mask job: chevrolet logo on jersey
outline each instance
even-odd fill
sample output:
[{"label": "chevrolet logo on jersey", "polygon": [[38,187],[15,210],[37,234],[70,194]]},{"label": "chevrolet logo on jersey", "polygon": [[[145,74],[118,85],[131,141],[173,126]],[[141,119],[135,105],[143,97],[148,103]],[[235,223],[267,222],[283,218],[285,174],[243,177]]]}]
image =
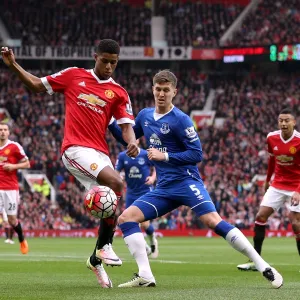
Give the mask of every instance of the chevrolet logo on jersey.
[{"label": "chevrolet logo on jersey", "polygon": [[281,156],[277,156],[276,159],[282,163],[285,163],[293,161],[293,157],[285,155],[279,155]]},{"label": "chevrolet logo on jersey", "polygon": [[6,161],[7,161],[7,157],[1,156],[0,157],[0,163]]},{"label": "chevrolet logo on jersey", "polygon": [[83,100],[90,104],[95,106],[96,105],[100,105],[98,106],[104,107],[106,104],[106,102],[98,97],[99,96],[96,96],[92,94],[86,95],[88,94],[81,93],[78,97],[78,98]]}]

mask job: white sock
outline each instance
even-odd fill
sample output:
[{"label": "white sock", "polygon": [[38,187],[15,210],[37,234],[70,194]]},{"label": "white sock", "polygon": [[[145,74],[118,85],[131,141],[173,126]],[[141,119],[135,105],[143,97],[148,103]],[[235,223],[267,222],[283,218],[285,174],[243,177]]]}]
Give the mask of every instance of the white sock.
[{"label": "white sock", "polygon": [[270,267],[270,265],[262,259],[262,258],[256,251],[248,240],[239,229],[235,228],[231,230],[230,230],[226,236],[226,239],[229,244],[236,250],[240,252],[249,258],[250,260],[254,262],[256,267],[259,272],[263,272],[266,268]]},{"label": "white sock", "polygon": [[138,232],[130,235],[124,238],[124,240],[129,249],[130,252],[135,259],[137,263],[139,270],[139,276],[149,280],[155,280],[151,270],[146,250],[146,242],[142,233]]}]

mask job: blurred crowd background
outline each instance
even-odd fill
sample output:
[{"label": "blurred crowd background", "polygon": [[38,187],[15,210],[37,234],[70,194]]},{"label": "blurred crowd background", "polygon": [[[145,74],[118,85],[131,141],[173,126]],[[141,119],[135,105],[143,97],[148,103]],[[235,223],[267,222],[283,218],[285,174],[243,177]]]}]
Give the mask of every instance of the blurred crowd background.
[{"label": "blurred crowd background", "polygon": [[[176,65],[161,63],[147,65],[143,73],[135,71],[132,65],[122,62],[115,72],[114,79],[126,88],[131,98],[135,115],[145,107],[154,105],[151,89],[153,75],[161,68],[169,67],[178,77],[178,94],[173,103],[187,114],[194,110],[204,109],[210,89],[215,91],[212,109],[216,111],[216,117],[225,119],[222,126],[206,125],[198,130],[203,148],[203,160],[198,167],[205,184],[218,211],[224,219],[242,229],[252,228],[257,210],[264,193],[262,182],[254,178],[266,174],[268,155],[266,149],[266,137],[268,132],[277,130],[277,115],[283,107],[290,106],[300,117],[300,76],[294,68],[271,72],[251,66],[222,69],[219,65],[210,71],[189,63]],[[25,186],[21,186],[21,200],[19,214],[24,229],[65,229],[94,228],[99,221],[88,215],[83,206],[84,190],[66,170],[60,158],[60,148],[63,137],[64,123],[64,100],[62,95],[31,94],[10,71],[1,64],[0,75],[0,107],[6,108],[14,121],[10,139],[20,142],[29,158],[32,170],[43,171],[57,191],[56,204],[51,203],[49,193],[40,191],[30,191]],[[95,46],[100,38],[114,38],[123,46],[151,46],[151,9],[147,0],[141,5],[131,5],[125,1],[69,1],[65,0],[45,1],[32,0],[28,1],[14,0],[3,0],[0,4],[0,16],[11,25],[11,35],[21,36],[23,45],[78,45]],[[244,1],[182,1],[162,1],[157,5],[156,14],[166,17],[168,46],[219,47],[220,38],[245,8]],[[300,35],[300,0],[261,0],[254,11],[244,21],[239,31],[227,42],[226,46],[246,46],[269,45],[273,43],[297,43]],[[152,222],[157,229],[170,229],[203,228],[202,224],[188,208],[182,207]],[[287,210],[282,209],[269,220],[269,229],[289,229]],[[124,148],[107,132],[111,161],[115,163],[118,155]],[[57,72],[38,66],[28,71],[40,76]]]}]

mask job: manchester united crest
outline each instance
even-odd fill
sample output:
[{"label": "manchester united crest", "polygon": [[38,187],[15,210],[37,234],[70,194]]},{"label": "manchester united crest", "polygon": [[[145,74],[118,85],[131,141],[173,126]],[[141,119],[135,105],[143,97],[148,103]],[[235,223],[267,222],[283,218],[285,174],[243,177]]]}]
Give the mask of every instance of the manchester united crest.
[{"label": "manchester united crest", "polygon": [[105,92],[105,96],[109,99],[110,99],[114,98],[115,95],[113,91],[111,90],[106,90]]},{"label": "manchester united crest", "polygon": [[90,165],[90,169],[93,171],[95,171],[98,167],[99,166],[95,163],[93,163]]},{"label": "manchester united crest", "polygon": [[292,154],[294,154],[298,151],[297,150],[296,148],[292,146],[292,147],[289,148],[289,152]]},{"label": "manchester united crest", "polygon": [[6,149],[4,152],[5,155],[8,155],[10,153],[10,149]]}]

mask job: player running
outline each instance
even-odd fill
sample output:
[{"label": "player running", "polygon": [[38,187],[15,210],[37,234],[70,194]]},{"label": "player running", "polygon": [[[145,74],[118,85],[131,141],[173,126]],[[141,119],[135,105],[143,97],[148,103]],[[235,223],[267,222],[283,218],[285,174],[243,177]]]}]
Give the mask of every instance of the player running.
[{"label": "player running", "polygon": [[194,128],[192,121],[189,117],[173,105],[172,101],[176,94],[177,77],[167,69],[156,74],[153,79],[153,93],[155,100],[155,108],[146,108],[139,113],[136,119],[136,124],[134,128],[137,137],[145,136],[148,146],[148,158],[153,161],[157,174],[158,181],[155,189],[136,200],[132,205],[123,212],[119,218],[119,225],[122,231],[125,242],[138,265],[139,270],[132,280],[119,285],[119,287],[148,287],[155,286],[156,282],[150,267],[144,243],[144,239],[140,229],[139,223],[159,217],[183,205],[189,206],[199,217],[202,223],[212,229],[226,240],[233,248],[254,261],[257,268],[271,284],[273,288],[280,288],[283,283],[283,278],[278,272],[262,259],[239,229],[221,219],[204,185],[196,164],[202,160],[202,149],[198,135]]},{"label": "player running", "polygon": [[[65,122],[64,137],[61,150],[63,163],[66,167],[87,190],[98,184],[110,187],[120,199],[123,188],[123,183],[118,173],[114,169],[108,155],[108,146],[105,139],[105,132],[113,115],[121,129],[124,141],[128,142],[127,155],[133,157],[137,156],[139,150],[136,141],[132,126],[134,122],[130,99],[125,89],[115,82],[111,77],[118,63],[120,48],[116,41],[108,39],[100,40],[94,55],[95,63],[94,68],[89,70],[75,67],[69,68],[49,76],[39,78],[24,70],[16,61],[12,50],[2,46],[2,56],[5,63],[32,92],[47,92],[51,95],[56,92],[65,94]],[[96,274],[99,284],[104,288],[113,286],[101,263],[103,261],[106,265],[119,266],[123,263],[112,249],[111,243],[115,228],[115,218],[101,219],[100,223],[98,239],[93,253],[87,262],[87,266]]]},{"label": "player running", "polygon": [[[133,159],[127,156],[125,150],[119,154],[115,169],[120,173],[123,169],[125,173],[125,182],[127,183],[126,194],[126,208],[128,208],[134,201],[153,189],[153,185],[156,179],[156,172],[151,161],[148,159],[147,150],[141,149],[139,155]],[[145,231],[148,237],[150,242],[150,246],[146,243],[147,254],[153,258],[157,258],[159,253],[158,248],[158,242],[156,238],[154,229],[150,221],[146,221],[141,224],[141,228]]]},{"label": "player running", "polygon": [[[255,250],[261,255],[263,242],[265,237],[267,221],[270,216],[286,204],[288,209],[290,210],[289,217],[296,239],[297,249],[300,256],[300,170],[300,133],[295,130],[296,121],[294,113],[289,109],[283,109],[280,113],[278,119],[278,123],[280,130],[268,133],[267,140],[268,151],[270,155],[268,163],[267,177],[265,184],[265,193],[255,220],[254,235],[253,241]],[[250,270],[256,271],[258,267],[250,260],[248,263],[237,266],[238,269],[247,271]],[[273,173],[275,177],[271,180]]]},{"label": "player running", "polygon": [[[7,220],[17,234],[20,244],[20,249],[22,254],[27,254],[29,250],[28,244],[24,237],[22,227],[20,222],[17,218],[19,199],[19,187],[17,175],[17,170],[30,168],[30,164],[22,146],[18,143],[8,139],[10,132],[8,124],[4,123],[0,123],[0,210],[3,214],[5,220],[6,220],[5,215],[7,215]],[[8,242],[6,238],[6,242],[12,244],[11,239]]]}]

